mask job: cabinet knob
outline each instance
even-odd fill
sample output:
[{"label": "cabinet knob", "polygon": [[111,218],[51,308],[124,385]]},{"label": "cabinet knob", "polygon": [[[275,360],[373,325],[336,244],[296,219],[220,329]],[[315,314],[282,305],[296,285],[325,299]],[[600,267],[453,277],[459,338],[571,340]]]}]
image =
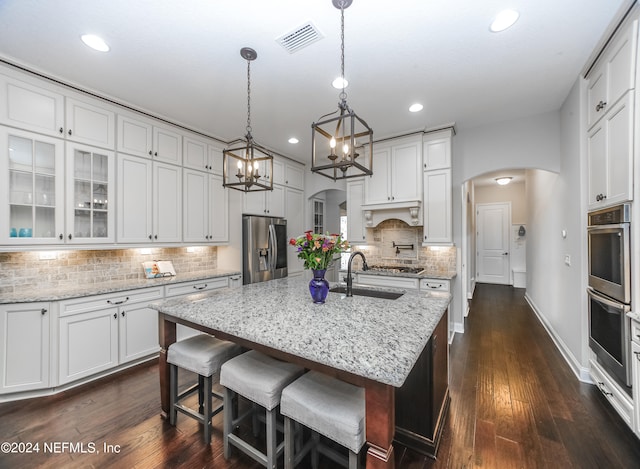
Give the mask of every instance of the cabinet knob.
[{"label": "cabinet knob", "polygon": [[47,313],[47,309],[46,308],[42,308],[41,310],[41,314],[44,315]]},{"label": "cabinet knob", "polygon": [[68,135],[72,136],[70,135],[72,135],[72,131],[70,128],[68,131]]},{"label": "cabinet knob", "polygon": [[72,234],[69,234],[68,237],[69,240],[73,239],[72,238]]},{"label": "cabinet knob", "polygon": [[158,234],[154,235],[154,239],[157,240],[158,239],[158,235],[156,235]]},{"label": "cabinet knob", "polygon": [[117,319],[117,313],[114,313],[113,317],[115,318],[113,319]]},{"label": "cabinet knob", "polygon": [[154,156],[156,156],[157,158],[158,154],[157,152],[156,152],[154,152]]},{"label": "cabinet knob", "polygon": [[60,127],[59,132],[61,134],[65,133],[64,132],[63,127]]},{"label": "cabinet knob", "polygon": [[150,149],[148,153],[150,155],[148,156],[153,156],[153,153]]},{"label": "cabinet knob", "polygon": [[151,234],[148,236],[149,240],[152,240],[153,238],[153,237]]},{"label": "cabinet knob", "polygon": [[59,235],[59,239],[62,240],[63,240],[63,235],[61,232]]},{"label": "cabinet knob", "polygon": [[122,311],[121,313],[122,317],[125,317],[125,311]]}]

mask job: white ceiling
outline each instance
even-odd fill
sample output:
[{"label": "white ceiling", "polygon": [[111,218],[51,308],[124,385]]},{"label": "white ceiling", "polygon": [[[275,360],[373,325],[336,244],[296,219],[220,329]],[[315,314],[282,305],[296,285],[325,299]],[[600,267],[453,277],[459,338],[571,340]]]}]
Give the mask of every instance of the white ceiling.
[{"label": "white ceiling", "polygon": [[[337,108],[339,91],[330,86],[340,71],[340,11],[326,0],[0,0],[0,57],[227,141],[244,136],[247,113],[246,61],[238,55],[242,46],[255,48],[259,57],[251,66],[251,110],[254,139],[280,153],[308,163],[310,158],[311,122]],[[458,130],[558,109],[617,10],[631,0],[355,0],[345,12],[345,75],[349,82],[347,103],[374,129],[376,139],[455,122]],[[325,37],[292,55],[275,42],[276,38],[309,21],[313,23]],[[494,14],[505,8],[515,8],[522,14],[515,26],[499,35],[488,31]],[[101,35],[111,46],[111,52],[101,54],[86,47],[78,37],[86,32]],[[414,102],[424,103],[424,110],[413,115],[406,109]],[[301,141],[295,146],[286,142],[292,135]]]}]

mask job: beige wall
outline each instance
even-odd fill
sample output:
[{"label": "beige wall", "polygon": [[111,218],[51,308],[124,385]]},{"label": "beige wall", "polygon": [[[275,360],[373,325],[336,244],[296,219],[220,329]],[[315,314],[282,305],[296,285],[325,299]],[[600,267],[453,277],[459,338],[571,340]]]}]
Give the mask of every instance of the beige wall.
[{"label": "beige wall", "polygon": [[511,220],[512,224],[527,224],[527,207],[525,187],[524,181],[518,183],[513,183],[503,186],[497,184],[485,186],[475,186],[475,204],[482,204],[504,202],[511,202]]}]

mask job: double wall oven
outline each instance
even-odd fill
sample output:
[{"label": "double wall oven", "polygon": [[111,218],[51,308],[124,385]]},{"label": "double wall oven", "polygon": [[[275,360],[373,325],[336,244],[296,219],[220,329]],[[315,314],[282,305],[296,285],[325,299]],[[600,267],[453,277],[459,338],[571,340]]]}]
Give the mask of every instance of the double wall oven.
[{"label": "double wall oven", "polygon": [[589,320],[589,345],[595,354],[598,361],[621,386],[631,396],[631,364],[630,319],[626,314],[631,309],[630,228],[630,204],[623,204],[589,213],[588,218],[588,276]]}]

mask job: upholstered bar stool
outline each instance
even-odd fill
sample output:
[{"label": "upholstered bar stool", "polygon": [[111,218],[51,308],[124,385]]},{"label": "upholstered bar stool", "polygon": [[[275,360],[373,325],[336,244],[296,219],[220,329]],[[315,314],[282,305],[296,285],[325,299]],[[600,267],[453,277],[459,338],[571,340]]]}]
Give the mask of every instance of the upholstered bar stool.
[{"label": "upholstered bar stool", "polygon": [[[256,351],[249,351],[224,363],[220,372],[220,383],[224,388],[224,404],[227,409],[224,414],[224,459],[230,458],[232,446],[236,447],[259,463],[270,469],[275,468],[279,456],[283,452],[284,444],[277,445],[276,430],[276,418],[282,390],[304,372],[303,368],[293,364],[277,360]],[[230,403],[237,394],[265,409],[266,431],[266,455],[234,433],[233,429],[242,421],[253,414],[253,408],[238,416]]]},{"label": "upholstered bar stool", "polygon": [[[206,334],[200,334],[169,345],[167,358],[170,368],[170,385],[169,420],[170,424],[175,426],[178,411],[195,419],[204,425],[204,441],[209,444],[211,440],[211,418],[223,409],[222,403],[212,410],[212,395],[219,399],[224,397],[212,390],[213,377],[218,374],[223,363],[241,353],[243,349],[234,343],[218,339]],[[198,383],[190,387],[181,393],[178,393],[178,368],[182,368],[198,374]],[[197,412],[183,404],[182,400],[197,391],[198,393],[199,408]]]},{"label": "upholstered bar stool", "polygon": [[[280,410],[285,419],[284,423],[285,439],[285,469],[293,469],[311,449],[312,453],[312,468],[318,468],[318,451],[337,462],[347,466],[347,459],[344,455],[325,445],[320,441],[319,434],[349,449],[348,468],[358,469],[358,454],[365,441],[365,396],[364,389],[314,371],[310,371],[285,388],[282,393]],[[293,421],[312,429],[313,437],[295,455]]]}]

